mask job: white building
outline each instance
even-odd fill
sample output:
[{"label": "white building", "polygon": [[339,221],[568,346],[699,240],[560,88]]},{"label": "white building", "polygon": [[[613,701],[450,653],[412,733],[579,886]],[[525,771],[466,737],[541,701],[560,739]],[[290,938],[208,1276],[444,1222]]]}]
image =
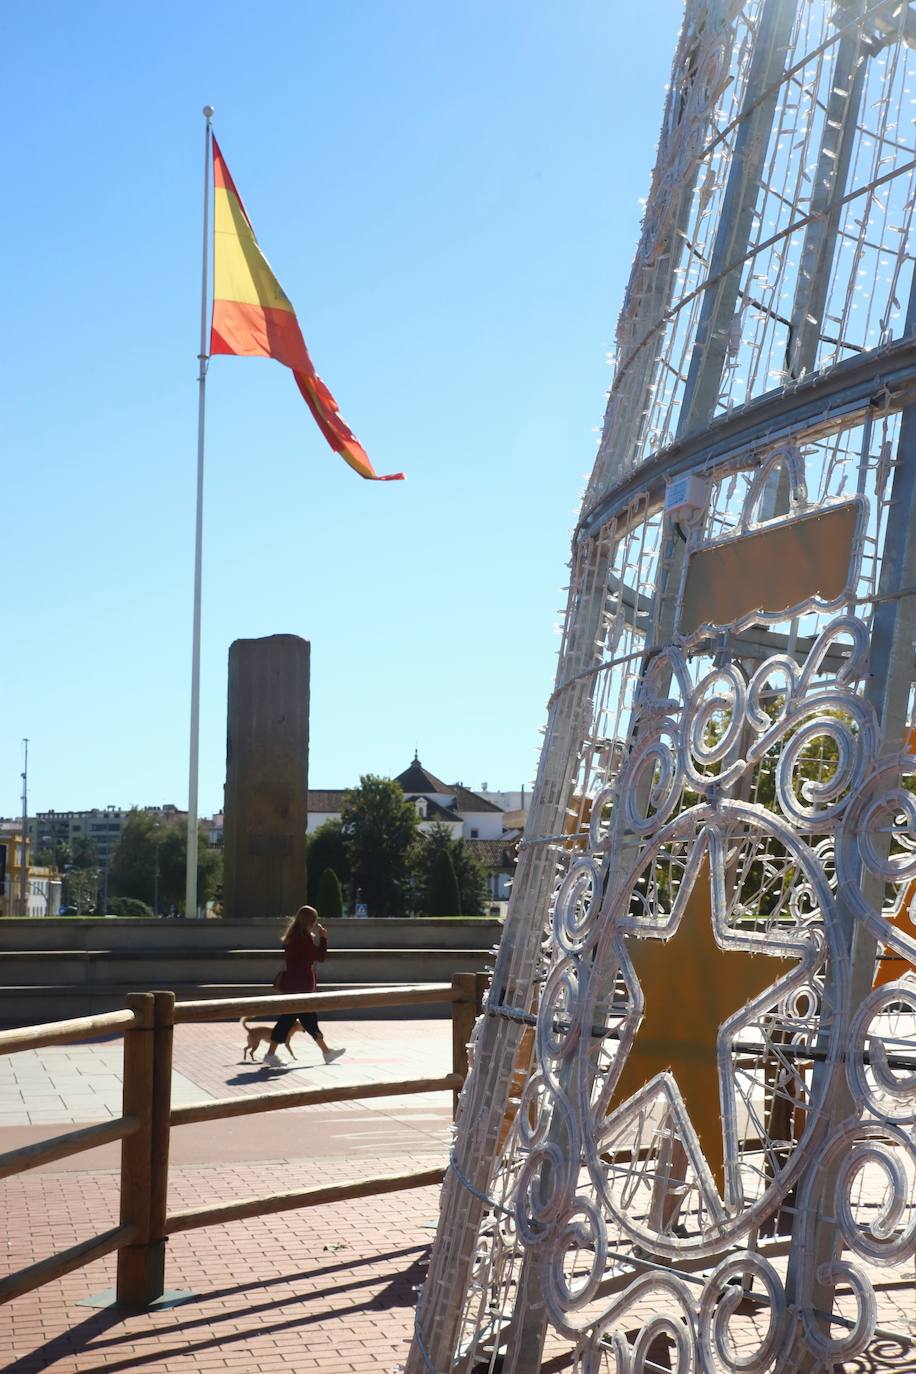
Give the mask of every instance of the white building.
[{"label": "white building", "polygon": [[[401,787],[406,799],[417,807],[421,830],[427,830],[437,823],[445,825],[456,839],[479,840],[500,840],[506,832],[524,829],[525,792],[493,793],[474,792],[460,783],[448,784],[429,772],[415,756],[409,767],[394,779]],[[307,832],[312,832],[327,821],[340,819],[346,789],[309,789]],[[511,804],[503,805],[503,797]]]},{"label": "white building", "polygon": [[[473,791],[460,783],[449,784],[429,772],[415,755],[410,766],[394,779],[401,787],[407,800],[416,807],[421,833],[441,824],[448,829],[452,838],[465,840],[486,871],[489,900],[503,905],[508,899],[515,866],[517,845],[524,829],[531,797],[525,790],[510,792]],[[308,833],[313,832],[327,821],[340,821],[346,789],[313,789],[308,792]]]},{"label": "white building", "polygon": [[[78,840],[89,840],[94,847],[100,869],[108,868],[131,810],[111,806],[75,811],[45,811],[28,818],[28,834],[33,851],[53,850],[60,844],[66,844],[72,849]],[[188,815],[171,804],[139,808],[148,814],[161,817],[166,824],[180,823]]]}]

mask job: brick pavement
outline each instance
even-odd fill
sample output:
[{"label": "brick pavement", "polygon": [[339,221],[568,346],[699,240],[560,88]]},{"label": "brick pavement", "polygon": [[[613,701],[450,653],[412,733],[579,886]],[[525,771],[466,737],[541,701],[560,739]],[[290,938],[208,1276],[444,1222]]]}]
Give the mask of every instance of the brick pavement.
[{"label": "brick pavement", "polygon": [[[392,1374],[404,1360],[412,1324],[416,1285],[422,1282],[437,1215],[437,1188],[428,1188],[180,1233],[168,1245],[166,1286],[191,1291],[192,1298],[178,1306],[135,1316],[80,1306],[81,1300],[114,1286],[113,1255],[0,1308],[0,1368],[5,1374],[200,1371],[204,1374],[250,1371],[343,1374]],[[428,1168],[445,1163],[451,1113],[448,1093],[309,1108],[188,1127],[173,1131],[170,1206],[177,1208],[387,1172]],[[240,1027],[227,1024],[177,1028],[175,1100],[443,1073],[449,1066],[450,1028],[448,1021],[363,1022],[327,1024],[328,1040],[349,1046],[346,1059],[325,1067],[304,1038],[295,1043],[300,1061],[279,1074],[241,1063]],[[118,1218],[118,1148],[112,1145],[0,1183],[0,1242],[9,1272],[111,1227]],[[0,1107],[8,1121],[0,1126],[0,1151],[66,1129],[68,1123],[113,1116],[119,1111],[120,1063],[116,1045],[103,1043],[0,1060]],[[879,1323],[904,1332],[915,1326],[912,1282],[887,1282],[875,1271]],[[913,1349],[882,1339],[843,1370],[863,1374],[916,1369]],[[541,1374],[556,1374],[571,1367],[563,1342],[550,1338]]]},{"label": "brick pavement", "polygon": [[[193,1369],[203,1371],[290,1369],[338,1371],[391,1370],[403,1359],[415,1300],[435,1222],[437,1189],[424,1189],[370,1200],[287,1213],[177,1235],[167,1245],[167,1286],[196,1294],[181,1306],[132,1317],[78,1306],[79,1300],[113,1286],[115,1259],[111,1256],[0,1309],[0,1360],[7,1374],[34,1374],[42,1370],[68,1371]],[[117,1216],[117,1177],[108,1172],[47,1176],[28,1174],[14,1181],[8,1197],[7,1265],[12,1269],[111,1225]],[[176,1207],[195,1205],[203,1195],[215,1201],[291,1186],[286,1170],[276,1164],[174,1171],[171,1180],[171,1202]],[[372,1174],[373,1163],[336,1160],[314,1168],[315,1182]],[[442,1156],[414,1155],[398,1161],[406,1168],[432,1168]]]},{"label": "brick pavement", "polygon": [[[209,1097],[274,1090],[445,1074],[451,1067],[451,1025],[447,1019],[418,1021],[369,1020],[326,1022],[324,1028],[330,1044],[347,1046],[346,1056],[326,1066],[312,1041],[302,1033],[293,1038],[294,1059],[286,1060],[284,1049],[279,1049],[286,1066],[280,1072],[241,1060],[246,1034],[236,1022],[177,1026],[174,1047],[173,1100],[177,1104]],[[53,1121],[87,1122],[120,1115],[121,1041],[113,1038],[84,1045],[59,1046],[0,1057],[0,1127]]]},{"label": "brick pavement", "polygon": [[[406,1354],[415,1300],[436,1222],[438,1188],[427,1188],[178,1234],[168,1244],[166,1286],[191,1290],[195,1297],[180,1306],[133,1316],[79,1306],[80,1300],[113,1287],[115,1267],[113,1255],[0,1308],[0,1368],[8,1373],[126,1371],[322,1370],[329,1374],[395,1370]],[[445,1162],[451,1113],[448,1093],[325,1106],[187,1127],[174,1131],[169,1206],[177,1208],[337,1180],[432,1167]],[[333,1066],[324,1066],[304,1036],[295,1042],[299,1063],[279,1074],[241,1063],[242,1038],[237,1024],[177,1028],[175,1100],[439,1074],[450,1068],[450,1026],[447,1021],[363,1022],[327,1024],[329,1043],[347,1043],[348,1055]],[[117,1147],[107,1147],[0,1182],[0,1229],[8,1273],[116,1224],[118,1209]],[[1,1061],[0,1150],[120,1111],[120,1061],[118,1044],[102,1042],[20,1055]]]}]

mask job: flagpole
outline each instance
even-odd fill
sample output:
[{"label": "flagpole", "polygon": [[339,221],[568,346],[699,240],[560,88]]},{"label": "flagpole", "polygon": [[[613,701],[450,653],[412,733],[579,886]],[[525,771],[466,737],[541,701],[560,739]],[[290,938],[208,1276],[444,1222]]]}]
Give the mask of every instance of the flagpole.
[{"label": "flagpole", "polygon": [[207,321],[209,241],[209,203],[212,106],[206,105],[202,112],[206,120],[205,140],[203,237],[201,304],[201,322],[198,383],[199,387],[195,550],[190,731],[185,915],[188,919],[197,914],[199,722],[203,513],[205,417],[205,391],[208,356]]}]

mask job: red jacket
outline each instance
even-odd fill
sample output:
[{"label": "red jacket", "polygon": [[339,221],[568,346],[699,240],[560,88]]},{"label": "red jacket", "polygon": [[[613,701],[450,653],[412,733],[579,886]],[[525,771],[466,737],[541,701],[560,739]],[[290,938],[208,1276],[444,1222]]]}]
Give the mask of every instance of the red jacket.
[{"label": "red jacket", "polygon": [[285,968],[278,978],[278,991],[285,993],[299,992],[306,993],[315,991],[316,987],[315,962],[324,962],[327,952],[327,940],[324,935],[316,945],[311,933],[294,933],[290,937],[285,947]]}]

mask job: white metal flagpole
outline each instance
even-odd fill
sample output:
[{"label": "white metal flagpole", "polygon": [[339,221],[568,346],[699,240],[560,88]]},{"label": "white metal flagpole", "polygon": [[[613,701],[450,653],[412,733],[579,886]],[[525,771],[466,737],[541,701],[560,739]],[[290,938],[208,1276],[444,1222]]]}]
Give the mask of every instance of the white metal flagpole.
[{"label": "white metal flagpole", "polygon": [[198,820],[198,784],[201,615],[205,410],[205,391],[208,356],[207,322],[209,243],[209,205],[212,106],[206,105],[202,111],[206,121],[205,144],[201,322],[198,383],[199,390],[195,558],[192,657],[186,881],[185,917],[197,916]]}]

